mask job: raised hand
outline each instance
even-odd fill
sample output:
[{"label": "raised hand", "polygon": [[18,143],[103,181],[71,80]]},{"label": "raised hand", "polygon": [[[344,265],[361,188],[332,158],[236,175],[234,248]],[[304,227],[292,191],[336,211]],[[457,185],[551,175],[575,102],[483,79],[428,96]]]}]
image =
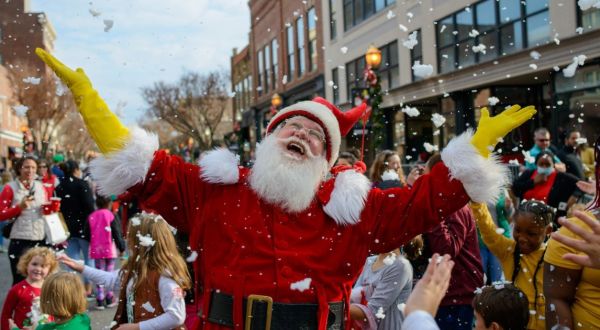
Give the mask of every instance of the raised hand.
[{"label": "raised hand", "polygon": [[405,317],[414,311],[421,310],[427,312],[433,316],[435,316],[440,303],[446,293],[449,283],[454,262],[450,260],[449,254],[441,257],[436,253],[432,257],[424,275],[416,284],[406,303],[405,312]]},{"label": "raised hand", "polygon": [[83,264],[80,263],[72,259],[65,254],[63,252],[62,254],[58,254],[56,257],[58,261],[72,269],[78,272],[83,272],[84,268]]},{"label": "raised hand", "polygon": [[111,112],[107,105],[93,88],[91,82],[83,70],[80,68],[73,70],[48,53],[37,47],[36,53],[56,74],[70,89],[73,95],[78,108],[82,116],[90,134],[103,154],[107,154],[112,152],[121,150],[129,138],[129,130],[120,121],[115,114]]},{"label": "raised hand", "polygon": [[490,117],[488,109],[484,107],[481,110],[481,117],[476,131],[472,138],[471,142],[483,157],[488,157],[500,139],[506,136],[509,132],[518,127],[531,118],[537,112],[533,106],[529,106],[522,108],[518,105],[514,105],[509,108],[498,115],[493,117]]},{"label": "raised hand", "polygon": [[552,233],[552,238],[570,247],[579,250],[587,255],[583,255],[568,253],[562,256],[563,258],[583,266],[600,269],[600,222],[582,211],[575,211],[573,214],[589,227],[591,231],[580,226],[564,218],[559,219],[559,223],[584,240],[574,239],[561,234],[558,232]]},{"label": "raised hand", "polygon": [[45,62],[55,73],[61,80],[64,83],[71,89],[75,96],[79,91],[74,91],[73,88],[77,89],[86,85],[86,87],[91,87],[91,83],[84,71],[80,68],[73,70],[67,66],[50,54],[40,48],[36,48],[35,52],[41,60]]}]

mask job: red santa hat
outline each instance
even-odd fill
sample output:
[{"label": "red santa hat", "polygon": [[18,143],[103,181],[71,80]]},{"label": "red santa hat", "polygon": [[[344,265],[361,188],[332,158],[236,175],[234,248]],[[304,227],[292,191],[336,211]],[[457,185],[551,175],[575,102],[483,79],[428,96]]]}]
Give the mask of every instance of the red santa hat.
[{"label": "red santa hat", "polygon": [[331,168],[333,166],[338,157],[341,141],[341,137],[346,135],[350,131],[354,125],[365,113],[367,105],[364,103],[359,106],[347,111],[343,112],[335,106],[323,98],[317,97],[310,101],[302,101],[287,107],[276,113],[269,123],[266,130],[266,134],[270,134],[278,125],[287,119],[297,116],[302,116],[312,120],[319,124],[322,128],[326,137],[326,158]]}]

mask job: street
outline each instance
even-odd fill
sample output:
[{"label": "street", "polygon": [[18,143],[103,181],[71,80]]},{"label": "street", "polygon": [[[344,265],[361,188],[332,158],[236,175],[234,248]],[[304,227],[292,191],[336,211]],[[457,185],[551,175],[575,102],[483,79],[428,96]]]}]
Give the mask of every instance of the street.
[{"label": "street", "polygon": [[[107,329],[113,318],[116,308],[101,310],[94,309],[95,304],[95,300],[88,300],[89,307],[88,314],[90,316],[92,329]],[[4,301],[12,283],[12,278],[10,270],[9,258],[7,253],[0,253],[0,269],[4,270],[0,274],[0,304],[4,305]],[[5,242],[5,246],[7,246],[8,242]]]}]

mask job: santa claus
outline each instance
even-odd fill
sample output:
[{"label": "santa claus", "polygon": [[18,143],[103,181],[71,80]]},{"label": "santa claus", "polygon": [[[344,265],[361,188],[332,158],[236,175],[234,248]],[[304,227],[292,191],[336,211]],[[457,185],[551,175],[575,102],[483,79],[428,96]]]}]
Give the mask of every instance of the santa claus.
[{"label": "santa claus", "polygon": [[348,167],[327,176],[338,155],[341,139],[365,111],[364,105],[344,113],[322,98],[297,103],[278,112],[267,126],[265,139],[257,146],[255,166],[251,169],[240,167],[236,156],[223,148],[206,153],[198,165],[186,163],[180,158],[159,150],[156,136],[139,129],[129,129],[122,125],[98,95],[82,70],[73,71],[42,50],[35,51],[71,89],[89,131],[103,154],[92,163],[92,172],[103,194],[120,194],[127,191],[136,196],[142,208],[158,211],[171,225],[191,234],[190,247],[199,254],[195,262],[203,285],[201,326],[207,329],[233,328],[260,329],[342,329],[348,317],[348,304],[351,287],[368,255],[390,251],[437,224],[446,216],[461,208],[469,200],[484,201],[493,199],[506,182],[505,170],[489,153],[500,138],[534,115],[535,109],[515,106],[495,117],[489,117],[485,109],[476,134],[468,132],[452,140],[441,154],[444,161],[416,181],[412,189],[371,189],[370,181],[359,171]]}]

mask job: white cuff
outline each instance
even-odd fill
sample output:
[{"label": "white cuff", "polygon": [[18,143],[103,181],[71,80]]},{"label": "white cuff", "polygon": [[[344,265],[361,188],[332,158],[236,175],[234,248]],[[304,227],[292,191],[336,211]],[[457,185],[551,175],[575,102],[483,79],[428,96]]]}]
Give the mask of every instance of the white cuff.
[{"label": "white cuff", "polygon": [[506,166],[502,165],[498,156],[494,154],[490,154],[489,158],[484,158],[471,143],[472,135],[472,130],[469,130],[457,137],[451,140],[441,154],[442,159],[444,163],[449,170],[452,178],[461,181],[466,192],[473,201],[482,203],[489,202],[495,202],[498,198],[503,188],[509,184],[509,172]]},{"label": "white cuff", "polygon": [[99,193],[105,196],[119,195],[138,183],[143,182],[151,164],[154,156],[154,152],[158,149],[158,137],[154,134],[146,131],[137,127],[130,129],[130,136],[123,149],[106,155],[101,155],[92,161],[90,165],[93,180],[97,182]]}]

